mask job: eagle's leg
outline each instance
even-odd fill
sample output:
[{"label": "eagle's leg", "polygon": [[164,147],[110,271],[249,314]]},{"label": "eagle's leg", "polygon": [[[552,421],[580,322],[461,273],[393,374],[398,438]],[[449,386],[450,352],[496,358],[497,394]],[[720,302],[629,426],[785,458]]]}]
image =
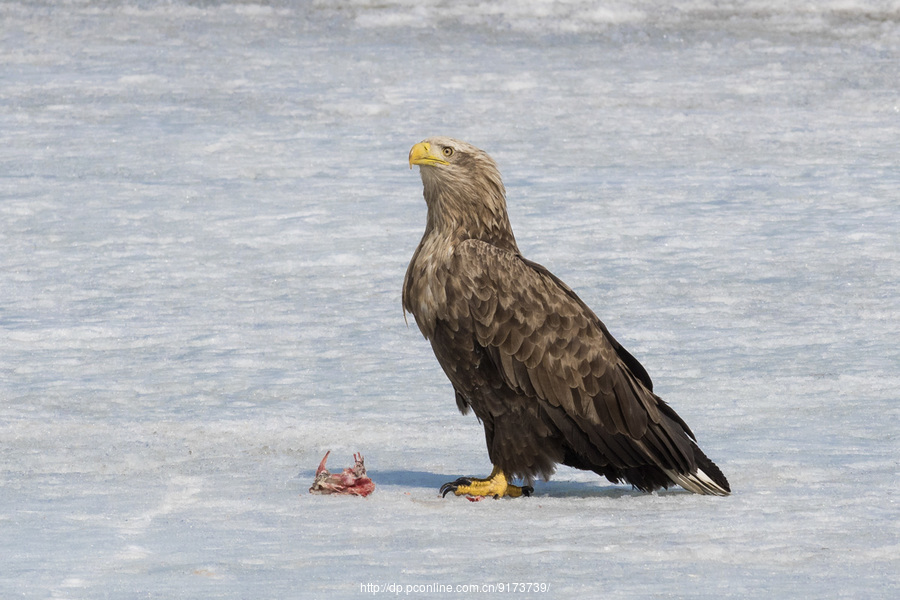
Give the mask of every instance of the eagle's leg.
[{"label": "eagle's leg", "polygon": [[518,486],[510,484],[504,472],[495,465],[490,475],[484,479],[476,479],[463,477],[443,485],[440,490],[443,497],[452,491],[457,496],[464,495],[485,497],[490,496],[497,498],[505,496],[513,497],[530,496],[533,492],[533,486]]}]

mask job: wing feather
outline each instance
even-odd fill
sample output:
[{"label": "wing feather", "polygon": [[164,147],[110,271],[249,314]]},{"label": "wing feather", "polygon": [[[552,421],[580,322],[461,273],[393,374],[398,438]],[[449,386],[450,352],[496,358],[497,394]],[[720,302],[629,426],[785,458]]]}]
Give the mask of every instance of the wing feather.
[{"label": "wing feather", "polygon": [[640,389],[641,385],[631,373],[626,373],[626,380],[631,390],[632,394],[640,400],[645,411],[634,411],[633,418],[640,420],[634,425],[638,429],[642,429],[647,426],[646,418],[655,423],[660,423],[660,413],[657,406],[658,398],[654,393],[641,393]]},{"label": "wing feather", "polygon": [[694,466],[694,455],[684,431],[675,431],[683,422],[651,390],[652,383],[640,363],[622,348],[592,311],[567,286],[541,266],[524,259],[518,254],[476,240],[467,240],[456,246],[442,293],[449,301],[444,314],[436,316],[457,339],[457,332],[468,331],[475,335],[472,341],[483,349],[483,360],[491,361],[504,384],[520,395],[547,403],[543,409],[538,401],[533,409],[548,411],[550,420],[580,453],[574,462],[588,461],[601,471],[607,465],[617,468],[639,468],[649,462],[662,468],[690,472]]},{"label": "wing feather", "polygon": [[455,315],[472,314],[478,344],[494,350],[490,354],[507,384],[519,391],[537,397],[563,409],[574,417],[613,433],[624,434],[637,440],[646,433],[648,424],[660,421],[656,398],[642,381],[645,371],[634,373],[629,364],[638,362],[629,355],[627,360],[622,358],[620,347],[599,320],[568,287],[540,266],[525,260],[516,254],[476,240],[468,240],[456,247],[451,272],[458,274],[459,280],[475,282],[471,290],[448,293],[448,298],[459,298],[470,305],[468,309],[449,309]]}]

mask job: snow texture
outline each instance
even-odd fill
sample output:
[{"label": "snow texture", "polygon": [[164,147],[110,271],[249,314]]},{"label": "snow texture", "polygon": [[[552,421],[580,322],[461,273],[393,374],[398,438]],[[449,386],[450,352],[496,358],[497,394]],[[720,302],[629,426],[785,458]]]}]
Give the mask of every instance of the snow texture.
[{"label": "snow texture", "polygon": [[[48,0],[0,4],[0,598],[352,598],[383,595],[457,597],[464,587],[536,582],[546,591],[516,593],[523,598],[895,598],[900,582],[898,483],[900,397],[900,6],[895,0],[778,1],[499,1],[346,0],[275,2]],[[410,145],[438,133],[471,141],[496,157],[508,188],[511,217],[523,252],[567,280],[649,370],[659,392],[684,417],[733,485],[733,497],[712,499],[677,491],[646,495],[564,467],[530,499],[475,502],[437,496],[440,483],[490,471],[480,425],[457,413],[449,385],[412,322],[406,327],[399,302],[403,272],[425,224],[419,175],[406,167]],[[338,469],[360,451],[378,488],[368,499],[308,495],[316,466],[328,448]]]}]

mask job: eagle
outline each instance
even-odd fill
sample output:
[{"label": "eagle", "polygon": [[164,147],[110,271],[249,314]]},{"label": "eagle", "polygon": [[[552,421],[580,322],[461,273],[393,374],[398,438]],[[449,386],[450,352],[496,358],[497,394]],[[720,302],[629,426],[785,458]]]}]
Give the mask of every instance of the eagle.
[{"label": "eagle", "polygon": [[427,211],[425,231],[407,269],[402,292],[404,314],[411,313],[455,391],[456,405],[464,415],[471,410],[483,425],[492,471],[486,478],[463,477],[442,486],[441,493],[477,497],[530,496],[536,476],[548,480],[558,464],[595,472],[614,483],[627,483],[646,493],[676,484],[694,493],[723,496],[730,494],[730,485],[718,467],[701,451],[690,428],[674,410],[656,394],[646,369],[612,336],[605,325],[574,291],[546,268],[524,257],[517,246],[506,208],[506,194],[497,165],[487,153],[468,143],[445,137],[431,137],[411,147],[408,165],[419,165]]}]

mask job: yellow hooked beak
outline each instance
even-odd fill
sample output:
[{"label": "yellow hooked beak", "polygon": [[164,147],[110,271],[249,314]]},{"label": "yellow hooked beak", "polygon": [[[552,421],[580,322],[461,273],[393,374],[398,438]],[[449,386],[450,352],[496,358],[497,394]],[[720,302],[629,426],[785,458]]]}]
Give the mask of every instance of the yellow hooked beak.
[{"label": "yellow hooked beak", "polygon": [[413,165],[448,165],[449,163],[439,156],[432,153],[430,144],[426,142],[421,142],[414,145],[411,149],[409,155],[409,165],[411,170]]}]

